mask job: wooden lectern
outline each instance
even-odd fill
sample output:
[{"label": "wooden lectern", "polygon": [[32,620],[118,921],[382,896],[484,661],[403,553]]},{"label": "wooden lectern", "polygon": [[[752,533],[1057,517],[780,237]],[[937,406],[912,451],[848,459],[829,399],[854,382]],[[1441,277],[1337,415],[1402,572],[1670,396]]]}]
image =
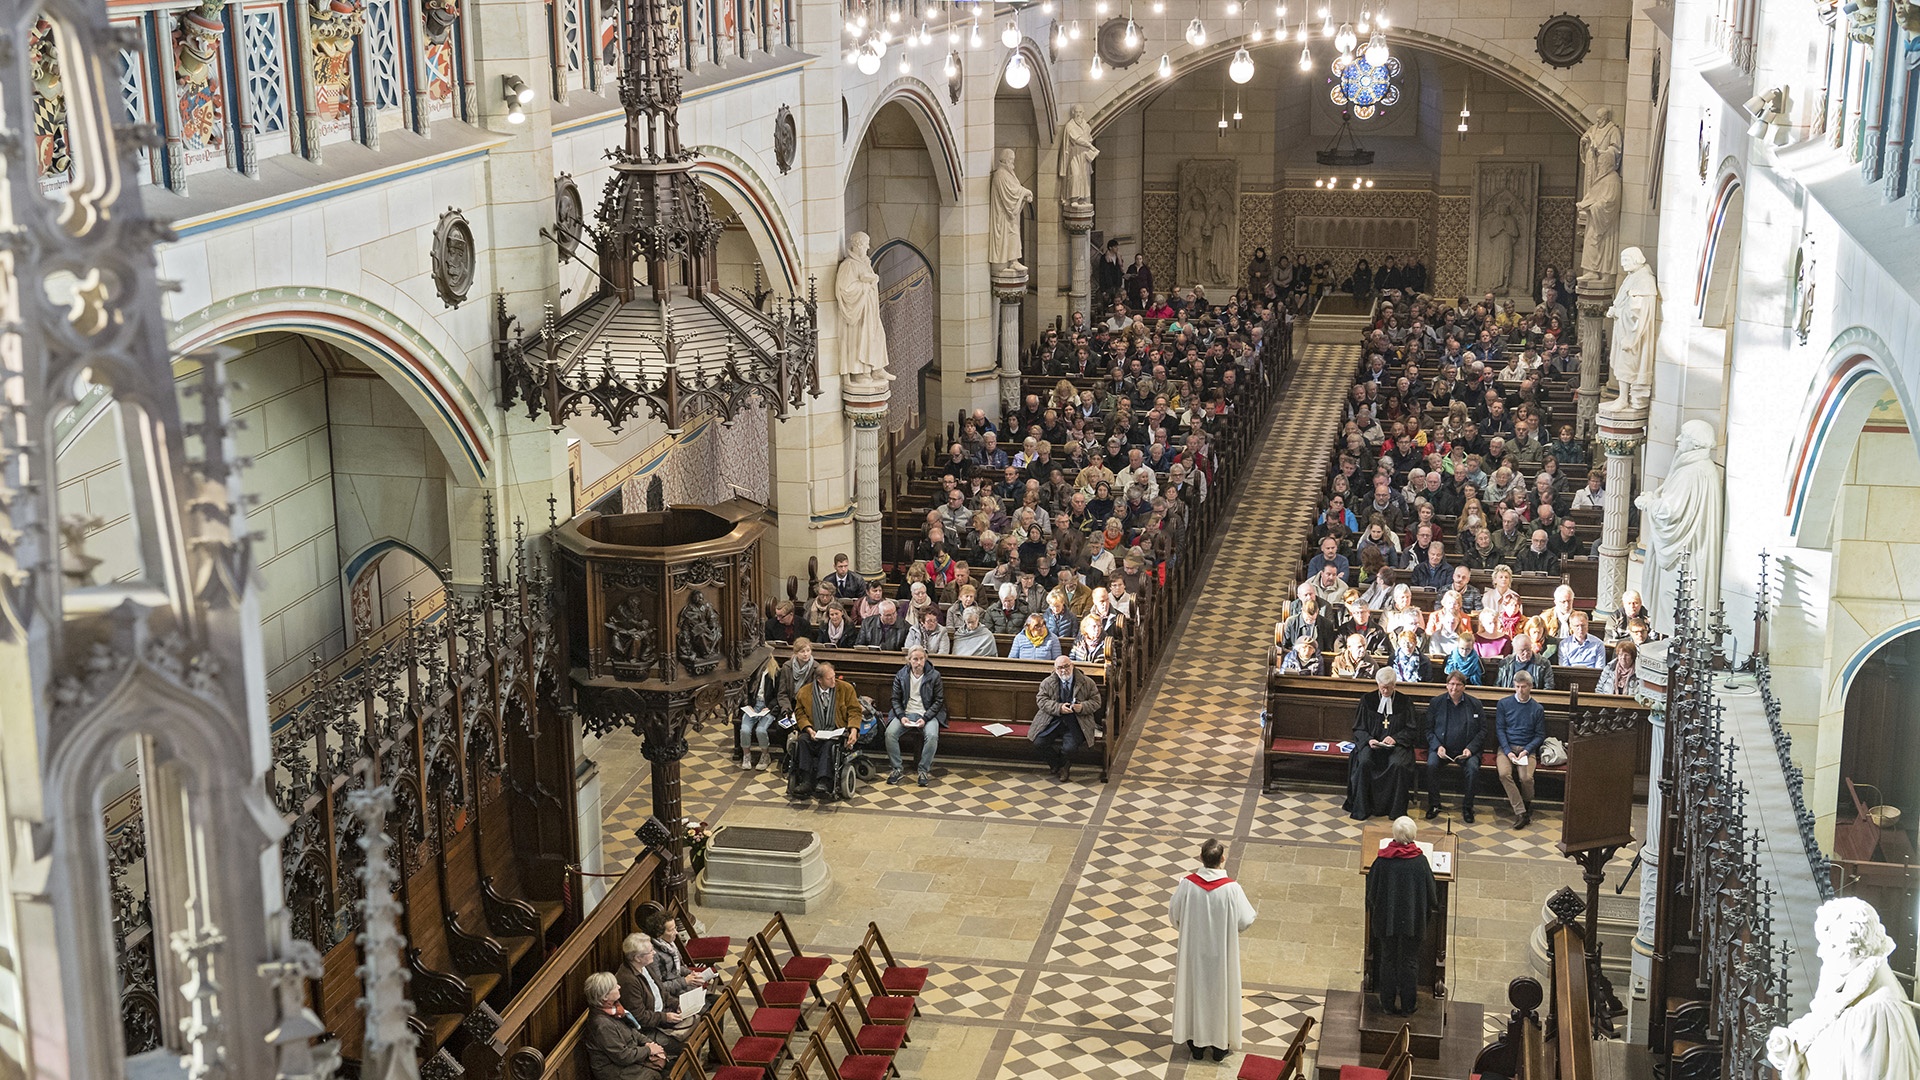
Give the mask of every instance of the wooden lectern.
[{"label": "wooden lectern", "polygon": [[[1450,918],[1450,888],[1458,872],[1458,838],[1450,833],[1427,833],[1416,838],[1418,842],[1431,844],[1435,856],[1444,856],[1444,863],[1446,871],[1435,868],[1437,902],[1430,916],[1419,965],[1419,987],[1437,999],[1446,997],[1445,975]],[[1361,840],[1361,874],[1365,876],[1378,856],[1379,849],[1392,837],[1390,824],[1369,822],[1363,829]],[[1375,988],[1375,962],[1369,912],[1367,917],[1365,954],[1363,969],[1363,990],[1371,994]]]}]

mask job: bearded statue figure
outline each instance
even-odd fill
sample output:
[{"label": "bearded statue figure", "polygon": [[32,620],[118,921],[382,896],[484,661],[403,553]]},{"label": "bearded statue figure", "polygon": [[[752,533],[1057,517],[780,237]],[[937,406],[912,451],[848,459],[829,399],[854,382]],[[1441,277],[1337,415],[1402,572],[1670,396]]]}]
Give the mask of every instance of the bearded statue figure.
[{"label": "bearded statue figure", "polygon": [[1767,1040],[1767,1058],[1783,1080],[1873,1080],[1920,1076],[1920,1028],[1916,1028],[1916,1015],[1886,959],[1894,949],[1875,910],[1861,898],[1845,897],[1823,903],[1816,914],[1815,931],[1821,968],[1817,987],[1807,1013],[1786,1028],[1774,1027]]}]

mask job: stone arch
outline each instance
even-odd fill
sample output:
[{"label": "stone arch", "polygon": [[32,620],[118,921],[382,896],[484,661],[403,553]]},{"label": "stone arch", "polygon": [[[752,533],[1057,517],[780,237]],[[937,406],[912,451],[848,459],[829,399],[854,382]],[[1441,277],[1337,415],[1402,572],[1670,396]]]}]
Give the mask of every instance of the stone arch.
[{"label": "stone arch", "polygon": [[[1033,76],[1025,91],[1032,101],[1036,128],[1041,132],[1043,145],[1051,145],[1057,135],[1061,119],[1053,73],[1043,48],[1031,38],[1023,38],[1015,52],[1022,56]],[[1003,82],[1006,64],[1003,60],[999,69],[999,81]],[[1008,90],[1016,94],[1020,93],[1009,86]]]},{"label": "stone arch", "polygon": [[737,210],[766,270],[769,284],[781,286],[790,296],[802,293],[804,265],[799,246],[783,207],[756,170],[738,155],[716,146],[701,145],[691,148],[700,158],[690,172],[704,184],[718,191]]},{"label": "stone arch", "polygon": [[1737,173],[1728,172],[1721,178],[1715,197],[1709,206],[1704,233],[1706,241],[1701,250],[1696,273],[1694,300],[1697,316],[1705,326],[1727,327],[1734,313],[1733,303],[1743,218],[1743,184]]},{"label": "stone arch", "polygon": [[[340,579],[347,618],[346,627],[349,644],[363,620],[373,627],[379,627],[405,609],[408,594],[417,602],[427,597],[414,584],[425,587],[430,580],[436,589],[447,584],[433,558],[407,542],[386,536],[370,543],[343,562]],[[377,570],[381,575],[377,590],[369,579]],[[402,560],[401,565],[393,567],[394,573],[387,572],[396,558]]]},{"label": "stone arch", "polygon": [[1802,399],[1807,402],[1793,452],[1788,456],[1787,501],[1783,508],[1796,543],[1804,547],[1829,548],[1839,491],[1877,401],[1892,393],[1906,417],[1916,416],[1911,392],[1898,373],[1890,347],[1874,331],[1855,326],[1837,335]]},{"label": "stone arch", "polygon": [[[1421,29],[1395,26],[1389,34],[1393,45],[1420,49],[1476,69],[1523,92],[1577,131],[1586,129],[1593,104],[1535,58],[1516,54],[1481,41],[1470,45]],[[1091,101],[1089,121],[1096,135],[1143,99],[1183,76],[1228,59],[1244,44],[1259,62],[1284,62],[1284,47],[1270,38],[1254,43],[1245,34],[1230,37],[1210,38],[1205,46],[1197,49],[1181,41],[1167,51],[1174,67],[1171,79],[1159,78],[1155,64],[1143,62],[1134,67],[1127,78],[1113,82],[1105,93]]]},{"label": "stone arch", "polygon": [[944,205],[955,205],[959,201],[961,184],[965,177],[959,143],[940,104],[939,94],[917,77],[904,76],[889,84],[879,95],[858,126],[850,132],[851,145],[856,148],[842,168],[842,184],[843,190],[861,156],[857,149],[880,111],[894,102],[902,104],[920,132],[933,165],[933,174]]}]

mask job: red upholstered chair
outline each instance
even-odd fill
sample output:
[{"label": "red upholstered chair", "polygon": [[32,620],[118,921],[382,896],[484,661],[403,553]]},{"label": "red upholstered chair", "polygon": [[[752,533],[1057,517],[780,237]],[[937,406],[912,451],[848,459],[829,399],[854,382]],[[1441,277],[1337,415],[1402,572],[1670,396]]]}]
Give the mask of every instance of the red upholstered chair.
[{"label": "red upholstered chair", "polygon": [[871,955],[876,947],[885,964],[880,967],[880,980],[882,986],[889,995],[902,993],[917,996],[923,991],[928,978],[930,969],[924,966],[914,967],[900,965],[876,923],[871,922],[861,947]]},{"label": "red upholstered chair", "polygon": [[749,1015],[749,1024],[754,1035],[775,1036],[786,1039],[805,1026],[800,1007],[772,1005],[763,994],[748,965],[742,962],[728,988],[737,996],[743,985],[753,999],[754,1006]]},{"label": "red upholstered chair", "polygon": [[690,965],[699,966],[719,967],[723,965],[731,947],[731,938],[726,936],[693,937],[695,924],[691,913],[681,900],[674,898],[669,900],[670,906],[669,911],[678,924],[683,937],[680,946]]},{"label": "red upholstered chair", "polygon": [[[721,1018],[713,1021],[717,1028],[730,1016],[740,1035],[730,1046],[731,1057],[737,1064],[768,1071],[775,1069],[789,1054],[788,1043],[785,1037],[762,1035],[755,1032],[743,1005],[732,987],[721,989],[713,1004],[708,1016]],[[726,1046],[724,1034],[714,1040],[716,1046]]]},{"label": "red upholstered chair", "polygon": [[892,1057],[882,1054],[860,1054],[844,1024],[839,1025],[843,1048],[843,1057],[836,1065],[821,1031],[814,1031],[809,1038],[809,1052],[821,1065],[827,1080],[886,1080],[897,1072]]},{"label": "red upholstered chair", "polygon": [[1342,1065],[1339,1074],[1340,1080],[1412,1080],[1412,1056],[1410,1052],[1410,1026],[1403,1025],[1375,1067],[1356,1065]]},{"label": "red upholstered chair", "polygon": [[753,965],[758,977],[766,980],[760,985],[758,998],[770,1005],[804,1010],[808,1004],[809,986],[806,982],[783,980],[770,952],[757,936],[747,938],[743,963]]},{"label": "red upholstered chair", "polygon": [[890,993],[885,990],[881,976],[864,947],[855,950],[848,969],[849,983],[856,972],[866,985],[869,996],[864,999],[864,1010],[876,1023],[906,1025],[915,1016],[919,1015],[916,997],[906,993]]},{"label": "red upholstered chair", "polygon": [[1250,1054],[1246,1055],[1238,1074],[1238,1080],[1291,1080],[1302,1075],[1304,1053],[1309,1035],[1315,1023],[1315,1017],[1305,1016],[1281,1059]]},{"label": "red upholstered chair", "polygon": [[827,1011],[839,1018],[828,1022],[850,1027],[843,1010],[850,1002],[859,1016],[860,1026],[853,1039],[854,1046],[862,1053],[881,1054],[891,1057],[908,1041],[906,1024],[877,1024],[868,1012],[862,996],[853,985],[850,976]]},{"label": "red upholstered chair", "polygon": [[782,913],[777,912],[757,936],[770,955],[775,955],[773,947],[773,934],[777,931],[788,947],[789,958],[779,963],[782,979],[806,982],[811,986],[816,999],[824,1005],[825,999],[820,984],[833,962],[829,956],[808,956],[801,952],[796,938]]},{"label": "red upholstered chair", "polygon": [[[694,1077],[705,1077],[709,1080],[764,1080],[766,1067],[740,1064],[733,1056],[720,1031],[719,1023],[710,1012],[701,1018],[695,1028],[692,1036],[676,1061],[673,1076],[679,1078],[681,1064],[691,1062]],[[704,1065],[710,1052],[718,1063],[716,1070],[709,1074]]]}]

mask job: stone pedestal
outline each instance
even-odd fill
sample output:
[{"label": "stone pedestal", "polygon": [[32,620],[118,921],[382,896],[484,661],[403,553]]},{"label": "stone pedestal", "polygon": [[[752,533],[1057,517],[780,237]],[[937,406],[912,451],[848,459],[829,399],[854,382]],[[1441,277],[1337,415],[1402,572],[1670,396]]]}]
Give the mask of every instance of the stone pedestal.
[{"label": "stone pedestal", "polygon": [[1013,412],[1020,405],[1021,307],[1029,283],[1029,271],[1023,265],[1016,263],[993,268],[990,275],[993,292],[999,307],[998,352],[1001,403],[1004,411]]},{"label": "stone pedestal", "polygon": [[1062,222],[1068,236],[1069,311],[1081,314],[1090,327],[1093,322],[1091,307],[1091,269],[1087,235],[1093,227],[1094,211],[1091,202],[1073,202],[1062,205]]},{"label": "stone pedestal", "polygon": [[855,541],[854,562],[856,572],[870,579],[882,575],[882,514],[880,496],[880,430],[888,414],[888,391],[884,384],[876,386],[849,379],[843,386],[844,411],[854,426],[855,468],[855,496],[854,507]]},{"label": "stone pedestal", "polygon": [[1642,646],[1637,656],[1637,671],[1640,682],[1635,697],[1650,708],[1651,734],[1651,759],[1647,789],[1647,812],[1645,833],[1639,853],[1641,859],[1637,926],[1632,944],[1631,979],[1626,1036],[1629,1042],[1645,1044],[1653,1010],[1666,1007],[1664,1003],[1650,1000],[1657,903],[1660,884],[1660,857],[1663,810],[1661,785],[1664,769],[1664,755],[1668,641],[1662,640]]},{"label": "stone pedestal", "polygon": [[1596,615],[1609,621],[1616,617],[1620,593],[1626,588],[1628,555],[1630,550],[1628,527],[1634,487],[1636,458],[1645,437],[1647,409],[1614,408],[1611,404],[1598,412],[1597,439],[1606,456],[1605,496],[1602,533],[1599,549]]},{"label": "stone pedestal", "polygon": [[706,866],[696,879],[696,894],[700,903],[711,906],[762,911],[806,912],[827,890],[832,880],[818,835],[807,831],[735,826],[718,829],[708,846]]},{"label": "stone pedestal", "polygon": [[1607,352],[1606,334],[1609,324],[1605,314],[1611,305],[1612,283],[1610,275],[1607,280],[1579,286],[1576,299],[1577,329],[1581,351],[1580,383],[1576,393],[1576,434],[1582,438],[1593,438],[1595,431],[1602,384],[1601,367]]}]

